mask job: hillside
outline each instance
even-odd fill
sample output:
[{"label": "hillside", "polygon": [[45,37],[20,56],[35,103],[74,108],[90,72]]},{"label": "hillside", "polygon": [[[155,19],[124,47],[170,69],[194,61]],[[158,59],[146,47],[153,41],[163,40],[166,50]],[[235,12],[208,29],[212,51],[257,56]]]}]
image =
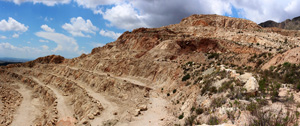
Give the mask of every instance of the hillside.
[{"label": "hillside", "polygon": [[1,109],[0,120],[1,125],[96,125],[136,126],[145,125],[161,126],[180,125],[212,125],[221,124],[242,126],[247,125],[293,125],[299,123],[300,81],[298,53],[300,41],[300,31],[292,31],[275,28],[264,28],[249,20],[213,15],[193,15],[189,17],[182,19],[180,23],[158,28],[141,28],[125,32],[115,41],[93,49],[90,54],[82,54],[79,58],[67,59],[61,56],[53,55],[39,58],[25,63],[9,65],[0,69],[0,111]]},{"label": "hillside", "polygon": [[300,30],[300,16],[298,17],[296,17],[291,20],[292,19],[288,19],[282,22],[278,23],[274,21],[270,20],[259,24],[260,26],[265,27],[275,27],[283,29],[292,30]]}]

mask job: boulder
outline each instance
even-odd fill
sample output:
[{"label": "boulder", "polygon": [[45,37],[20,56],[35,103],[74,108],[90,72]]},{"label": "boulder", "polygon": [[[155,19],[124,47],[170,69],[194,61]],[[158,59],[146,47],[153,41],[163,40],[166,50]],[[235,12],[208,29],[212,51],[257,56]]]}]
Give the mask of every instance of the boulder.
[{"label": "boulder", "polygon": [[252,93],[257,91],[259,86],[257,81],[254,77],[250,77],[247,81],[243,88],[245,88],[247,91],[247,93]]},{"label": "boulder", "polygon": [[94,119],[94,115],[93,114],[89,114],[88,117],[91,121],[92,120]]},{"label": "boulder", "polygon": [[138,116],[140,113],[140,109],[136,109],[134,112],[134,116]]},{"label": "boulder", "polygon": [[139,106],[140,111],[146,111],[147,109],[147,105],[143,105]]}]

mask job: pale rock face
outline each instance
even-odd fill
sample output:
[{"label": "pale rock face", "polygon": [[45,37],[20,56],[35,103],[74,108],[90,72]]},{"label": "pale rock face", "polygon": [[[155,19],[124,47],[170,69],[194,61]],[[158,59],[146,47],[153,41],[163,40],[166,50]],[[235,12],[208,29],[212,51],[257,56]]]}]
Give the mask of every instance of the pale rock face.
[{"label": "pale rock face", "polygon": [[251,93],[257,91],[259,86],[257,81],[254,77],[250,77],[244,86],[244,88],[248,91],[246,92]]},{"label": "pale rock face", "polygon": [[249,80],[250,77],[252,77],[252,73],[246,73],[244,74],[240,76],[239,75],[239,80],[245,83]]}]

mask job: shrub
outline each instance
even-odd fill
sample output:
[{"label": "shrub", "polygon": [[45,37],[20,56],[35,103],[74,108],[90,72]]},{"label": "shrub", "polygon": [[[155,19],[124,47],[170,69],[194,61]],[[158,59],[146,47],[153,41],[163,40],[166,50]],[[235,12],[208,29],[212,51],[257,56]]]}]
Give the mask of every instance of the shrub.
[{"label": "shrub", "polygon": [[194,106],[191,108],[191,112],[195,111],[195,107]]},{"label": "shrub", "polygon": [[218,125],[219,123],[219,121],[217,117],[215,116],[210,116],[210,117],[207,123],[209,125]]},{"label": "shrub", "polygon": [[290,67],[291,65],[291,63],[287,62],[286,62],[282,65],[285,67]]},{"label": "shrub", "polygon": [[177,118],[182,119],[184,118],[184,113],[180,114],[182,115],[178,115],[180,116]]},{"label": "shrub", "polygon": [[264,78],[260,80],[259,81],[259,90],[263,93],[264,93],[266,89],[265,90],[266,86],[266,79]]},{"label": "shrub", "polygon": [[218,107],[216,108],[223,106],[221,105],[225,104],[227,99],[223,97],[221,97],[213,99],[211,103],[211,107]]},{"label": "shrub", "polygon": [[186,80],[190,79],[191,75],[190,77],[190,74],[186,74],[182,79],[182,81],[186,81]]},{"label": "shrub", "polygon": [[232,91],[233,87],[233,84],[232,86],[233,80],[229,80],[231,81],[224,82],[220,88],[219,87],[218,92],[223,92],[228,90],[226,89],[231,89]]},{"label": "shrub", "polygon": [[194,119],[195,121],[196,116],[193,115],[185,119],[185,126],[193,126],[194,122],[195,123]]},{"label": "shrub", "polygon": [[213,93],[217,93],[217,88],[214,86],[213,86],[208,90]]},{"label": "shrub", "polygon": [[185,64],[191,66],[194,64],[192,63],[194,62],[190,61]]},{"label": "shrub", "polygon": [[201,108],[197,108],[196,111],[197,114],[199,115],[203,113],[205,111]]},{"label": "shrub", "polygon": [[260,109],[258,109],[255,115],[258,118],[253,118],[250,122],[249,126],[287,126],[292,124],[297,125],[297,119],[296,119],[294,114],[290,113],[290,111],[289,111],[285,114],[284,114],[281,109],[278,113],[272,113],[269,109],[268,111],[264,111]]},{"label": "shrub", "polygon": [[173,93],[176,93],[177,90],[175,89],[174,88]]},{"label": "shrub", "polygon": [[220,54],[216,53],[211,53],[208,57],[208,59],[212,59],[213,58],[218,59]]}]

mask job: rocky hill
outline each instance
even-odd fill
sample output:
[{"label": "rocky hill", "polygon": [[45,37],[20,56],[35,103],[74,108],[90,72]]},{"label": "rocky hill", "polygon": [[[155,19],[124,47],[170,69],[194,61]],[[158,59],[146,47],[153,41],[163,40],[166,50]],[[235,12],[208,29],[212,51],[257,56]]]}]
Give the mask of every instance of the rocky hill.
[{"label": "rocky hill", "polygon": [[299,61],[297,50],[299,50],[300,31],[292,31],[275,28],[264,28],[249,20],[213,15],[193,15],[183,19],[180,23],[158,28],[142,28],[136,29],[131,32],[125,32],[114,42],[109,43],[102,47],[94,48],[90,54],[83,54],[79,57],[70,59],[54,55],[39,58],[32,61],[20,64],[11,64],[0,69],[0,125],[90,125],[94,126],[101,125],[131,126],[150,125],[160,126],[181,125],[214,125],[218,124],[231,125],[294,125],[299,123],[300,81]]},{"label": "rocky hill", "polygon": [[275,27],[283,29],[294,30],[300,30],[300,16],[298,17],[296,17],[291,20],[292,19],[288,19],[282,22],[278,23],[274,21],[270,20],[259,24],[260,26],[265,27]]}]

